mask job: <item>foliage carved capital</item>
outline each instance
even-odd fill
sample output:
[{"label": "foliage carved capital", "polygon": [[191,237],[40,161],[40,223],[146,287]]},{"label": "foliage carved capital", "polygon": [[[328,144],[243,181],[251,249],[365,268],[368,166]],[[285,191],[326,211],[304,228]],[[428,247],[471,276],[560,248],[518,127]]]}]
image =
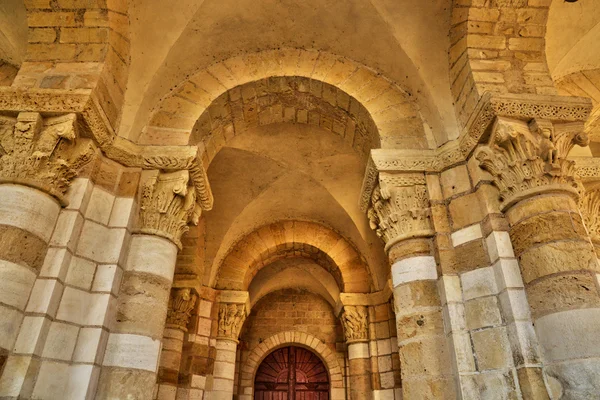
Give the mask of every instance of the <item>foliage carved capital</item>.
[{"label": "foliage carved capital", "polygon": [[189,228],[188,223],[197,224],[201,213],[201,208],[196,200],[196,192],[191,181],[189,170],[171,172],[149,171],[142,183],[140,205],[140,212],[137,232],[161,236],[170,240],[181,249],[181,237]]},{"label": "foliage carved capital", "polygon": [[219,307],[218,322],[218,338],[228,339],[237,341],[243,324],[246,318],[246,311],[245,304],[237,303],[220,303]]},{"label": "foliage carved capital", "polygon": [[91,140],[80,138],[78,130],[77,116],[73,113],[52,117],[44,118],[37,112],[20,112],[16,118],[0,116],[0,182],[16,183],[33,187],[49,194],[57,199],[62,205],[66,205],[65,193],[80,169],[94,158],[96,151]]},{"label": "foliage carved capital", "polygon": [[596,243],[600,243],[600,189],[598,188],[591,190],[586,190],[584,194],[581,197],[579,205],[584,222],[592,241]]},{"label": "foliage carved capital", "polygon": [[367,306],[345,306],[341,318],[345,336],[347,343],[351,343],[368,341],[368,329]]},{"label": "foliage carved capital", "polygon": [[505,118],[498,118],[493,126],[489,142],[475,151],[474,155],[480,166],[492,175],[494,185],[499,189],[503,210],[508,208],[520,200],[545,192],[561,192],[570,194],[577,201],[581,186],[576,174],[575,163],[571,160],[567,160],[567,156],[574,145],[587,146],[589,142],[583,123],[556,124],[548,120],[534,119],[528,124],[522,121]]},{"label": "foliage carved capital", "polygon": [[405,174],[396,174],[380,173],[378,182],[371,195],[371,200],[367,213],[371,227],[386,244],[386,249],[403,240],[416,237],[426,237],[434,235],[431,219],[429,200],[424,175],[419,173]]},{"label": "foliage carved capital", "polygon": [[191,292],[191,289],[187,288],[181,288],[174,291],[169,300],[169,304],[166,322],[167,327],[179,329],[187,333],[187,327],[191,318],[191,314],[196,304],[197,299],[197,295]]}]

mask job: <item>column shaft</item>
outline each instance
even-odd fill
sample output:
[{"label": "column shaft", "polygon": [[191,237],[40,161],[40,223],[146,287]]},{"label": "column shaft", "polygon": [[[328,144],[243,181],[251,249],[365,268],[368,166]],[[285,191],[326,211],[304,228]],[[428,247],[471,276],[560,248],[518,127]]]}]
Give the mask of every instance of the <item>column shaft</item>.
[{"label": "column shaft", "polygon": [[206,393],[206,400],[231,400],[233,396],[235,369],[237,345],[237,341],[225,338],[217,338],[216,343],[216,353],[214,366],[212,391]]},{"label": "column shaft", "polygon": [[173,277],[177,251],[176,245],[169,240],[152,235],[136,234],[132,238],[117,307],[116,323],[110,334],[104,358],[96,399],[150,399],[155,386],[159,356],[167,311],[170,290]]},{"label": "column shaft", "polygon": [[[19,332],[24,311],[35,280],[43,263],[49,241],[60,211],[60,206],[56,200],[42,192],[25,186],[9,184],[0,184],[0,335],[0,372],[7,361],[7,356],[12,350]],[[28,356],[27,360],[18,358],[9,359],[0,383],[0,396],[18,396],[32,359]]]},{"label": "column shaft", "polygon": [[545,370],[550,388],[554,395],[577,399],[590,398],[600,392],[600,352],[591,333],[600,330],[600,296],[598,286],[598,261],[589,239],[576,203],[571,195],[558,193],[538,196],[518,202],[506,212],[511,227],[510,236],[519,262],[537,333],[543,352]]},{"label": "column shaft", "polygon": [[349,374],[350,400],[364,400],[373,398],[373,394],[371,378],[371,364],[369,346],[369,342],[357,342],[348,344]]},{"label": "column shaft", "polygon": [[398,243],[390,249],[389,255],[392,266],[392,278],[402,379],[403,396],[407,399],[456,399],[455,383],[452,373],[451,359],[444,331],[441,304],[437,288],[437,274],[435,258],[430,255],[430,244],[428,239],[414,239]]}]

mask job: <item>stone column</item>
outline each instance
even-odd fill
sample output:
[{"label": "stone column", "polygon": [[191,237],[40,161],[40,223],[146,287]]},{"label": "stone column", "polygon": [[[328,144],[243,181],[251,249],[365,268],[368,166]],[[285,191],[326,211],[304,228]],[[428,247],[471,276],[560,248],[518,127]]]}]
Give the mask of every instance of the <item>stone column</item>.
[{"label": "stone column", "polygon": [[344,310],[341,316],[342,323],[346,340],[347,346],[349,365],[349,372],[350,400],[364,400],[373,398],[370,351],[369,350],[368,323],[367,317],[368,313],[366,306],[344,306]]},{"label": "stone column", "polygon": [[189,171],[184,170],[173,172],[145,171],[142,178],[139,221],[132,237],[122,282],[117,302],[116,317],[109,336],[103,362],[96,399],[151,399],[156,382],[158,362],[167,313],[169,298],[180,239],[190,221],[197,221],[196,193],[191,185]]},{"label": "stone column", "polygon": [[368,214],[371,226],[386,243],[385,249],[390,260],[397,328],[397,335],[401,367],[403,397],[407,399],[450,399],[455,398],[455,386],[450,357],[444,332],[441,304],[436,284],[438,276],[436,262],[432,252],[432,237],[434,233],[432,226],[428,197],[424,175],[420,173],[407,174],[403,173],[394,174],[382,172],[377,174],[378,178],[370,199]]},{"label": "stone column", "polygon": [[600,391],[600,352],[593,333],[600,331],[600,296],[598,284],[598,261],[578,208],[578,202],[581,186],[575,173],[574,163],[565,158],[575,144],[586,145],[588,140],[583,131],[583,123],[554,123],[548,120],[535,119],[529,123],[513,119],[497,118],[487,144],[476,150],[475,155],[481,167],[492,175],[494,184],[499,190],[502,206],[510,225],[510,235],[515,254],[518,258],[537,334],[543,353],[545,380],[552,398],[586,399],[595,397]]},{"label": "stone column", "polygon": [[177,394],[178,380],[182,357],[184,337],[188,330],[188,326],[192,312],[196,305],[197,297],[189,288],[173,289],[170,299],[167,314],[166,324],[163,336],[163,346],[160,357],[158,381],[159,386],[157,400],[175,400]]},{"label": "stone column", "polygon": [[[247,315],[248,292],[222,292],[219,306],[218,321],[218,332],[216,342],[216,354],[213,375],[212,390],[206,393],[206,400],[229,400],[233,398],[234,381],[237,345],[240,332]],[[231,302],[234,300],[232,294],[239,294],[237,302]]]},{"label": "stone column", "polygon": [[[6,362],[0,385],[0,397],[25,395],[22,391],[25,377],[35,373],[36,365],[32,357],[7,356],[13,350],[23,318],[23,313],[46,254],[48,245],[62,205],[66,205],[65,193],[79,169],[94,158],[95,150],[90,140],[79,138],[75,113],[43,119],[38,112],[20,112],[16,118],[0,116],[0,372]],[[39,331],[30,333],[37,336]]]}]

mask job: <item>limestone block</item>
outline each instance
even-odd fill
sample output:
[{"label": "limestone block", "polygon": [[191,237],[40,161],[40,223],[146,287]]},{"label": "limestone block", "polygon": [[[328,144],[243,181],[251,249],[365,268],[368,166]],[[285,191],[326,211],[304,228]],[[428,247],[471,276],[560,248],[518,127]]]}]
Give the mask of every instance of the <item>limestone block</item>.
[{"label": "limestone block", "polygon": [[494,271],[499,292],[509,288],[521,288],[524,286],[519,266],[517,260],[513,259],[499,259],[493,266]]},{"label": "limestone block", "polygon": [[502,327],[496,327],[482,330],[471,333],[474,348],[477,361],[478,369],[481,371],[485,370],[502,369],[512,366],[513,362],[510,344],[507,335],[506,328]]},{"label": "limestone block", "polygon": [[64,282],[72,257],[71,253],[66,248],[52,248],[51,246],[48,250],[41,269],[39,276],[42,277],[56,278]]},{"label": "limestone block", "polygon": [[71,360],[79,332],[79,328],[76,326],[55,321],[51,323],[42,355],[44,358],[48,358],[67,361]]},{"label": "limestone block", "polygon": [[177,254],[177,247],[169,240],[159,237],[151,235],[133,235],[130,242],[129,253],[125,269],[127,271],[141,272],[158,276],[163,278],[169,282],[172,281],[174,272]]},{"label": "limestone block", "polygon": [[102,264],[97,267],[96,272],[92,286],[92,291],[97,292],[111,292],[117,296],[119,289],[123,273],[122,269],[118,265]]},{"label": "limestone block", "polygon": [[471,185],[467,169],[465,165],[459,165],[459,166],[443,171],[440,175],[440,181],[444,198],[447,199],[458,194],[465,192],[471,189]]},{"label": "limestone block", "polygon": [[463,297],[465,301],[479,297],[498,294],[498,291],[495,279],[494,271],[492,267],[485,267],[464,273],[460,276],[463,290]]},{"label": "limestone block", "polygon": [[133,215],[134,205],[134,199],[130,197],[117,197],[115,200],[109,222],[109,227],[128,227],[131,219]]},{"label": "limestone block", "polygon": [[460,382],[463,399],[501,400],[518,398],[514,378],[510,373],[491,371],[473,375],[467,375],[462,377]]},{"label": "limestone block", "polygon": [[361,359],[365,359],[370,357],[368,343],[353,343],[348,345],[348,360]]},{"label": "limestone block", "polygon": [[483,236],[480,224],[475,224],[459,230],[451,234],[452,243],[454,247],[459,246],[467,242],[477,239],[482,238]]},{"label": "limestone block", "polygon": [[486,215],[485,211],[479,201],[477,193],[471,193],[453,199],[448,206],[452,222],[452,228],[456,230],[480,222]]},{"label": "limestone block", "polygon": [[65,398],[65,392],[69,379],[69,364],[47,360],[43,360],[36,381],[32,397],[36,399],[45,400],[60,399]]},{"label": "limestone block", "polygon": [[440,179],[439,175],[435,174],[427,174],[426,177],[427,190],[428,192],[430,201],[442,201],[444,198],[442,193],[442,189],[440,183]]},{"label": "limestone block", "polygon": [[99,186],[94,186],[85,215],[86,218],[104,225],[108,225],[113,205],[115,201],[115,196]]},{"label": "limestone block", "polygon": [[468,330],[473,330],[482,328],[499,326],[503,323],[498,302],[496,296],[490,296],[478,298],[465,302],[465,312]]},{"label": "limestone block", "polygon": [[530,307],[524,290],[520,289],[508,289],[499,295],[500,302],[502,306],[504,316],[509,323],[515,320],[527,321],[531,320]]},{"label": "limestone block", "polygon": [[590,334],[590,332],[597,332],[600,326],[600,308],[591,308],[589,309],[582,309],[559,312],[541,317],[536,320],[535,328],[538,334],[540,344],[544,350],[545,359],[551,361],[574,360],[582,358],[587,358],[600,357],[600,348],[597,344],[597,340],[596,335]]},{"label": "limestone block", "polygon": [[96,264],[88,260],[78,257],[72,257],[68,272],[66,278],[66,283],[80,288],[82,289],[89,290],[92,284],[92,283],[96,269]]},{"label": "limestone block", "polygon": [[41,356],[45,341],[47,335],[52,321],[45,317],[33,316],[25,316],[20,329],[14,349],[14,353],[29,354],[33,354],[39,356]]},{"label": "limestone block", "polygon": [[19,311],[0,304],[0,348],[8,349],[12,349],[18,334],[21,323],[24,315]]},{"label": "limestone block", "polygon": [[69,378],[64,395],[65,400],[92,400],[95,394],[97,381],[100,374],[100,367],[92,365],[79,365],[75,364],[70,366],[69,371]]},{"label": "limestone block", "polygon": [[375,354],[379,356],[391,354],[392,353],[391,340],[392,339],[385,339],[383,340],[378,340],[376,343],[377,352],[371,354]]},{"label": "limestone block", "polygon": [[52,316],[54,316],[58,307],[63,290],[63,285],[55,279],[37,279],[34,284],[26,309],[27,312],[45,314]]},{"label": "limestone block", "polygon": [[14,355],[10,357],[9,356],[2,374],[0,377],[0,397],[7,398],[17,398],[19,395],[27,377],[28,370],[33,367],[35,369],[40,360],[34,359],[30,356],[24,356]]},{"label": "limestone block", "polygon": [[597,358],[591,358],[569,362],[559,363],[547,366],[545,369],[547,380],[551,383],[550,387],[554,389],[552,393],[554,398],[575,399],[594,399],[600,391],[600,364]]},{"label": "limestone block", "polygon": [[413,257],[401,260],[392,265],[392,280],[394,287],[409,282],[420,280],[437,280],[437,272],[435,259],[431,256],[419,256],[417,257]]},{"label": "limestone block", "polygon": [[515,257],[515,256],[511,242],[508,232],[498,231],[494,231],[486,237],[486,243],[490,260],[491,262],[495,262],[498,258],[505,257]]},{"label": "limestone block", "polygon": [[37,274],[28,268],[5,260],[0,260],[0,280],[1,284],[0,297],[0,302],[17,308],[21,310],[25,308],[27,302]]},{"label": "limestone block", "polygon": [[457,367],[459,373],[470,372],[476,371],[475,362],[472,347],[470,334],[466,332],[457,332],[449,336],[449,344],[451,348],[452,357]]},{"label": "limestone block", "polygon": [[95,399],[152,399],[156,380],[156,373],[143,370],[128,369],[122,368],[102,367],[96,396]]},{"label": "limestone block", "polygon": [[235,363],[225,362],[215,361],[214,366],[213,375],[218,378],[222,378],[229,379],[233,380],[235,372]]},{"label": "limestone block", "polygon": [[111,333],[109,336],[103,362],[103,366],[110,366],[137,369],[153,372],[157,370],[160,346],[160,341],[152,339],[146,336],[126,334]]},{"label": "limestone block", "polygon": [[442,275],[438,281],[438,289],[440,296],[441,304],[444,305],[451,302],[462,302],[462,291],[460,283],[460,277],[453,275]]},{"label": "limestone block", "polygon": [[60,205],[52,197],[38,190],[20,185],[4,184],[0,184],[0,220],[0,225],[7,225],[16,227],[32,233],[47,243],[49,241],[60,210]]},{"label": "limestone block", "polygon": [[103,326],[107,319],[107,312],[109,305],[110,295],[101,293],[91,293],[70,287],[66,287],[64,291],[56,317],[58,319],[74,323],[79,325],[96,326]]},{"label": "limestone block", "polygon": [[61,247],[67,247],[72,252],[73,252],[80,238],[81,230],[84,223],[84,219],[78,211],[70,210],[62,210],[59,216],[54,232],[50,241],[50,246]]},{"label": "limestone block", "polygon": [[442,307],[442,314],[444,322],[444,330],[445,334],[462,331],[466,330],[465,317],[465,308],[463,303],[450,303]]},{"label": "limestone block", "polygon": [[517,366],[524,365],[531,365],[540,364],[541,359],[538,348],[538,341],[531,321],[516,321],[507,325],[507,330],[512,347],[514,361]]},{"label": "limestone block", "polygon": [[124,239],[125,239],[126,230],[121,228],[108,228],[88,220],[84,223],[79,243],[76,254],[96,261],[100,263],[114,264],[118,263]]},{"label": "limestone block", "polygon": [[73,359],[74,362],[87,363],[100,363],[103,357],[108,337],[108,333],[102,328],[96,328],[82,327],[74,350]]},{"label": "limestone block", "polygon": [[73,210],[77,210],[85,215],[92,193],[94,185],[89,178],[77,178],[73,180],[71,185],[66,193],[66,198],[68,202],[67,209]]}]

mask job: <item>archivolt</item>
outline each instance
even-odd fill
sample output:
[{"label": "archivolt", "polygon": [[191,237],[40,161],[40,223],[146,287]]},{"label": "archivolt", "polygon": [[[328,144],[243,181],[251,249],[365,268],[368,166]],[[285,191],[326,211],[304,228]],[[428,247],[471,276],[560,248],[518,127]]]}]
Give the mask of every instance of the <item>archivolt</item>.
[{"label": "archivolt", "polygon": [[337,233],[322,225],[310,222],[298,221],[283,221],[264,226],[251,233],[238,242],[219,265],[215,282],[215,287],[219,289],[242,290],[247,290],[252,278],[261,268],[278,259],[292,256],[312,258],[320,265],[331,272],[334,277],[341,275],[341,291],[367,293],[371,290],[371,278],[368,265],[355,248],[344,238]]}]

